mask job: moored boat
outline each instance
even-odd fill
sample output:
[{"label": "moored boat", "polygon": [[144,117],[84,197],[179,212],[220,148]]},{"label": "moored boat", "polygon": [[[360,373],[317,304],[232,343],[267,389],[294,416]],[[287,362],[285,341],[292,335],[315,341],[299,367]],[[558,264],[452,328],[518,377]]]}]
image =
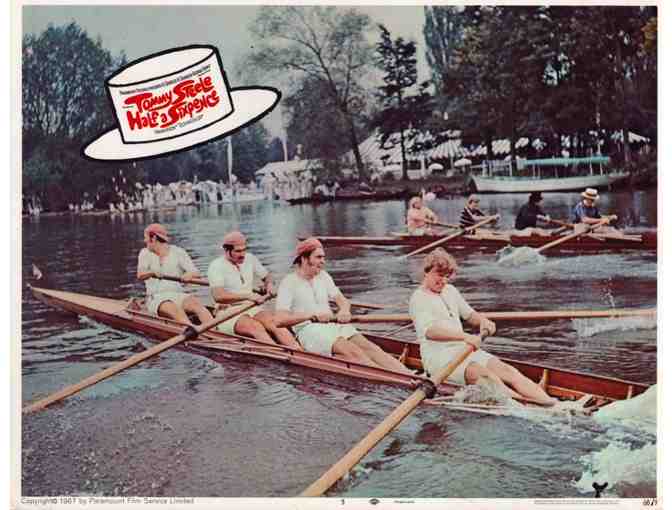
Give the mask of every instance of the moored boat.
[{"label": "moored boat", "polygon": [[510,161],[493,161],[477,166],[471,166],[472,174],[468,186],[473,192],[482,193],[521,193],[542,192],[565,192],[582,190],[586,188],[604,189],[615,185],[629,177],[627,172],[605,168],[610,162],[609,157],[603,156],[589,156],[591,157],[530,159],[517,158],[516,171]]},{"label": "moored boat", "polygon": [[[182,344],[178,348],[207,356],[219,362],[232,356],[244,355],[275,360],[354,378],[415,388],[420,378],[380,368],[376,368],[332,357],[296,350],[290,347],[266,344],[252,339],[229,335],[209,330],[196,339]],[[163,340],[173,337],[184,331],[184,326],[172,320],[154,316],[141,308],[135,309],[126,301],[69,292],[32,287],[33,295],[42,302],[63,310],[86,316],[113,327],[147,335],[152,339]],[[576,399],[588,394],[593,395],[596,408],[618,399],[626,399],[644,392],[649,387],[644,384],[582,373],[505,359],[528,377],[542,385],[550,395],[566,399]],[[422,370],[418,344],[383,336],[366,334],[368,338],[387,352],[397,357],[410,368]],[[439,395],[452,395],[461,387],[448,382],[437,387]]]}]

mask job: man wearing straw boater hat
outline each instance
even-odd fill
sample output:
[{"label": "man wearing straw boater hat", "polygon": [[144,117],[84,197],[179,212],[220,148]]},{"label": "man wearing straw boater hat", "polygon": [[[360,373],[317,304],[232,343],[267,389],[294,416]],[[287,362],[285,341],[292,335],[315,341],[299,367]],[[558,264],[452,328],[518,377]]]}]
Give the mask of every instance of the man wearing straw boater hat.
[{"label": "man wearing straw boater hat", "polygon": [[563,408],[583,407],[584,401],[562,403],[550,396],[538,385],[526,377],[515,368],[505,363],[493,355],[481,349],[481,337],[463,332],[462,321],[480,330],[481,335],[493,335],[496,331],[496,325],[484,315],[477,312],[468,304],[457,289],[447,282],[456,275],[458,267],[454,258],[441,248],[437,248],[425,257],[423,265],[424,273],[422,283],[412,294],[409,304],[409,312],[413,320],[420,347],[420,351],[424,369],[430,376],[452,361],[463,351],[467,344],[472,345],[475,349],[464,362],[459,365],[448,378],[453,382],[460,384],[476,384],[480,378],[489,379],[511,396],[531,398],[543,405],[556,406]]},{"label": "man wearing straw boater hat", "polygon": [[[584,225],[593,225],[600,222],[602,218],[596,205],[599,198],[598,191],[592,188],[587,188],[581,195],[582,199],[574,208],[572,214],[572,222],[578,228],[585,228]],[[611,227],[604,226],[595,230],[596,233],[619,233],[619,231]],[[616,215],[609,216],[610,221],[616,220]]]},{"label": "man wearing straw boater hat", "polygon": [[170,238],[166,229],[162,224],[154,223],[146,227],[144,231],[144,239],[145,247],[141,250],[138,258],[137,275],[138,279],[145,282],[147,299],[147,307],[150,312],[157,315],[170,318],[186,324],[190,323],[187,313],[196,314],[202,324],[210,321],[214,318],[208,310],[196,297],[185,293],[180,282],[163,279],[164,276],[179,278],[184,281],[199,277],[199,272],[187,252],[183,249],[168,243]]},{"label": "man wearing straw boater hat", "polygon": [[[348,323],[351,319],[350,303],[336,286],[331,276],[323,269],[325,264],[325,252],[320,241],[314,237],[297,243],[293,264],[296,269],[283,279],[279,286],[276,307],[276,320],[281,324],[294,327],[298,339],[306,351],[313,352],[324,355],[336,355],[347,360],[372,366],[380,367],[408,374],[414,374],[395,358],[365,338],[358,330]],[[338,308],[336,315],[331,311],[330,300],[334,300]]]},{"label": "man wearing straw boater hat", "polygon": [[[216,303],[227,305],[247,300],[257,302],[258,306],[219,325],[218,330],[225,333],[249,336],[267,343],[274,343],[273,336],[281,344],[301,349],[293,334],[288,329],[278,327],[271,312],[261,306],[268,295],[274,294],[273,281],[269,272],[253,254],[247,252],[247,239],[240,231],[233,231],[226,234],[222,241],[223,255],[213,261],[208,268],[208,278],[213,299]],[[256,292],[254,286],[255,278],[260,279],[263,285],[261,292]]]}]

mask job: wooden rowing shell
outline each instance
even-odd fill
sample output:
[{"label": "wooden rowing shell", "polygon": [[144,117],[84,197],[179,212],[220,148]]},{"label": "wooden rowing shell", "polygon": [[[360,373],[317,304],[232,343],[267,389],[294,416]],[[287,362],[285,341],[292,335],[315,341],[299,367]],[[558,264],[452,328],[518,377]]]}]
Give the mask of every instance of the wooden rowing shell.
[{"label": "wooden rowing shell", "polygon": [[[308,368],[339,374],[354,378],[414,388],[419,378],[385,369],[372,367],[278,345],[269,345],[255,340],[229,336],[215,331],[208,331],[195,340],[176,347],[204,355],[221,362],[233,355],[242,355],[271,359]],[[164,340],[182,332],[184,326],[172,320],[154,316],[142,310],[130,310],[127,301],[87,295],[83,294],[32,287],[33,296],[46,304],[93,319],[116,328],[144,334],[154,340]],[[562,398],[576,399],[586,394],[594,395],[597,407],[612,401],[626,399],[644,392],[650,387],[645,384],[565,370],[559,368],[504,359],[528,377],[543,386],[550,395]],[[421,370],[419,344],[382,336],[366,334],[368,338],[387,352],[402,360],[410,368]],[[444,383],[438,389],[439,395],[452,395],[461,387],[451,383]]]}]

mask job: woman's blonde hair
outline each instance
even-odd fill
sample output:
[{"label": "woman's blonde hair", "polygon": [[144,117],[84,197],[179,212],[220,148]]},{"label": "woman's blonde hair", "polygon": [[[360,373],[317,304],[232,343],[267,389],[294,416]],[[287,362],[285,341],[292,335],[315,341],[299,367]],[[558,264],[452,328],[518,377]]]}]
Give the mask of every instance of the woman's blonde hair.
[{"label": "woman's blonde hair", "polygon": [[453,273],[458,269],[458,265],[454,257],[446,252],[443,248],[437,248],[426,256],[423,263],[423,268],[425,273],[429,273],[433,269],[442,274]]}]

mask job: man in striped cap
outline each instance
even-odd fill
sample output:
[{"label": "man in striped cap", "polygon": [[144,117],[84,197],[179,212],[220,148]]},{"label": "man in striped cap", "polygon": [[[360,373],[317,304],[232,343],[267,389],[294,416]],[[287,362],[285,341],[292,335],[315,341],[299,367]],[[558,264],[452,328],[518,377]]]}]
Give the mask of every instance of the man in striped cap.
[{"label": "man in striped cap", "polygon": [[[223,255],[213,261],[208,268],[208,278],[213,299],[217,304],[228,305],[245,301],[253,301],[259,305],[240,315],[234,317],[218,326],[219,331],[226,333],[252,337],[267,343],[275,343],[274,338],[281,344],[303,350],[292,334],[287,328],[277,326],[273,313],[262,306],[268,295],[274,294],[272,277],[256,256],[247,252],[247,241],[244,235],[236,230],[225,235],[222,241]],[[262,286],[259,291],[255,290],[255,278],[261,281]]]},{"label": "man in striped cap", "polygon": [[149,225],[144,231],[144,240],[145,246],[141,251],[138,258],[137,275],[138,279],[145,282],[147,299],[147,308],[151,313],[176,320],[189,325],[188,312],[197,315],[201,323],[211,321],[213,317],[197,297],[185,293],[180,282],[164,279],[164,276],[179,278],[184,282],[200,276],[199,272],[187,252],[182,248],[169,244],[170,239],[166,229],[162,224],[155,223]]},{"label": "man in striped cap", "polygon": [[[306,351],[313,352],[324,355],[336,355],[351,361],[407,374],[414,374],[395,358],[367,339],[354,327],[349,323],[351,318],[350,304],[335,284],[331,276],[324,270],[325,260],[325,252],[320,241],[315,238],[309,238],[299,243],[296,248],[294,261],[295,271],[287,275],[280,283],[276,305],[276,321],[287,326],[293,326],[299,341]],[[329,305],[332,299],[338,308],[338,312],[334,315]]]}]

